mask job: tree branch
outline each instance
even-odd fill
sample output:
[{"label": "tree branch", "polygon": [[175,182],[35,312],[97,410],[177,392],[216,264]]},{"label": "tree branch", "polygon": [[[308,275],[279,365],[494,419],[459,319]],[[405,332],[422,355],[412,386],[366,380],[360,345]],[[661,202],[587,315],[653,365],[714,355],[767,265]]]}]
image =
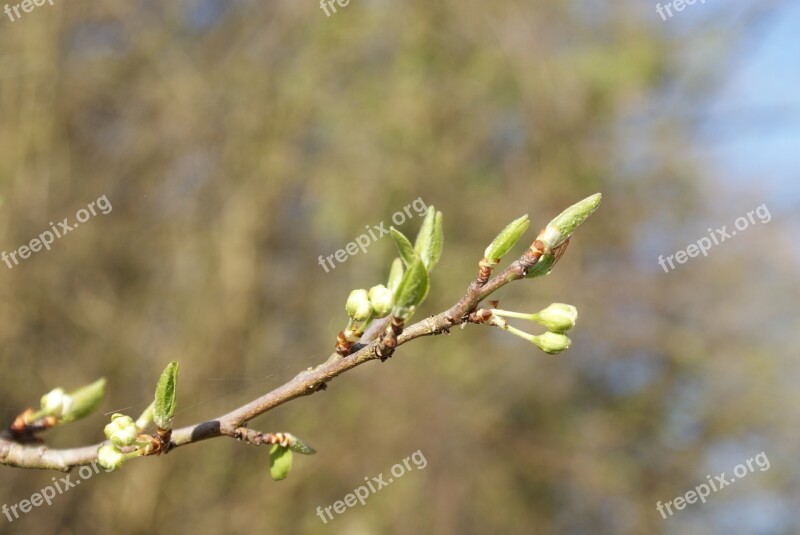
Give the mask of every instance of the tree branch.
[{"label": "tree branch", "polygon": [[[381,335],[388,322],[384,320],[379,322],[362,337],[362,343],[355,345],[352,353],[344,357],[334,353],[326,363],[302,372],[285,384],[254,400],[217,418],[173,431],[169,450],[208,439],[224,436],[246,440],[249,435],[241,429],[252,419],[294,399],[312,394],[326,388],[327,383],[341,374],[368,361],[380,358]],[[399,346],[417,338],[449,332],[450,327],[468,322],[469,315],[481,301],[506,284],[523,277],[525,273],[539,258],[530,250],[483,286],[477,280],[470,285],[465,295],[449,310],[419,321],[404,329],[396,341]],[[68,449],[54,449],[41,444],[17,443],[7,431],[0,435],[0,464],[23,468],[69,471],[74,467],[90,464],[97,459],[97,450],[104,442],[93,445]],[[261,441],[247,440],[251,443],[272,443],[266,440]],[[255,432],[255,437],[262,434]]]},{"label": "tree branch", "polygon": [[[175,430],[157,428],[159,447],[146,452],[143,456],[166,453],[176,448],[208,439],[225,436],[257,445],[290,443],[296,438],[286,434],[266,434],[247,429],[246,424],[252,419],[294,399],[324,390],[329,382],[341,374],[368,361],[378,359],[383,361],[392,356],[397,347],[420,337],[446,333],[454,326],[469,323],[483,323],[494,317],[491,310],[475,311],[480,302],[508,283],[529,276],[535,277],[547,274],[564,252],[572,233],[599,205],[602,196],[598,193],[572,205],[552,220],[522,256],[497,275],[491,279],[492,269],[513,246],[528,226],[527,214],[510,223],[489,246],[479,264],[478,276],[469,286],[464,296],[449,309],[405,327],[405,320],[427,294],[428,269],[436,263],[441,252],[441,213],[430,210],[417,239],[424,265],[406,237],[397,241],[401,254],[410,264],[397,287],[391,316],[374,322],[354,345],[349,339],[354,333],[337,340],[336,350],[324,364],[305,370],[280,387],[218,418]],[[0,436],[0,464],[24,468],[66,470],[97,461],[99,447],[104,446],[118,458],[127,453],[106,442],[74,449],[52,449],[38,442],[28,420],[30,416],[27,411]],[[569,347],[569,340],[562,332],[574,324],[574,318],[568,321],[565,329],[563,318],[554,318],[555,330],[540,336],[530,335],[504,323],[492,322],[532,342],[548,353],[558,353]],[[373,312],[363,312],[356,293],[353,311],[347,310],[352,320],[362,313],[367,317]],[[85,388],[102,389],[102,380]],[[304,453],[314,453],[309,446],[303,445]],[[171,419],[171,411],[159,417]],[[89,397],[83,393],[84,404]]]}]

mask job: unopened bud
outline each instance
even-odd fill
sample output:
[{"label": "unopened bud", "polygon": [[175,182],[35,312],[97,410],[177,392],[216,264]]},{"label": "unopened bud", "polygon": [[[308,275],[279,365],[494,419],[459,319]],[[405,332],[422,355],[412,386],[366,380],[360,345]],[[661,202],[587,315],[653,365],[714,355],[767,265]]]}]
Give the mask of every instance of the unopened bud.
[{"label": "unopened bud", "polygon": [[570,346],[571,340],[566,335],[552,332],[547,332],[543,334],[531,336],[530,340],[547,354],[557,354],[562,352]]},{"label": "unopened bud", "polygon": [[379,318],[387,316],[391,311],[393,303],[393,299],[392,292],[382,284],[374,286],[369,290],[368,297],[374,311],[374,315]]},{"label": "unopened bud", "polygon": [[97,456],[98,464],[108,471],[112,471],[117,469],[122,465],[125,460],[125,455],[114,446],[110,444],[105,444],[98,449]]},{"label": "unopened bud", "polygon": [[601,193],[597,193],[569,207],[551,221],[537,239],[545,243],[548,249],[554,249],[567,240],[577,227],[591,215],[598,207],[602,199]]},{"label": "unopened bud", "polygon": [[553,303],[546,308],[534,314],[533,319],[544,326],[550,331],[557,333],[563,333],[574,327],[578,314],[577,310],[573,305],[558,303]]},{"label": "unopened bud", "polygon": [[496,265],[514,246],[530,224],[527,213],[521,217],[511,222],[503,229],[486,249],[484,253],[485,260],[491,265]]},{"label": "unopened bud", "polygon": [[111,423],[107,424],[104,429],[105,436],[111,441],[113,445],[119,448],[132,445],[136,440],[138,434],[138,430],[136,424],[130,416],[119,414],[113,414]]},{"label": "unopened bud", "polygon": [[362,321],[366,320],[372,315],[373,311],[369,298],[368,293],[365,289],[360,289],[351,291],[346,303],[346,311],[351,318],[356,321]]},{"label": "unopened bud", "polygon": [[66,412],[70,411],[72,404],[72,398],[65,392],[63,388],[55,388],[41,398],[41,410],[48,416],[52,416],[59,418]]},{"label": "unopened bud", "polygon": [[90,384],[70,392],[68,396],[72,402],[70,407],[65,406],[62,417],[63,421],[67,422],[79,419],[89,415],[97,408],[104,399],[106,381],[104,377]]},{"label": "unopened bud", "polygon": [[528,278],[534,278],[549,275],[555,262],[555,255],[551,252],[547,252],[542,255],[534,265],[527,270],[525,277]]}]

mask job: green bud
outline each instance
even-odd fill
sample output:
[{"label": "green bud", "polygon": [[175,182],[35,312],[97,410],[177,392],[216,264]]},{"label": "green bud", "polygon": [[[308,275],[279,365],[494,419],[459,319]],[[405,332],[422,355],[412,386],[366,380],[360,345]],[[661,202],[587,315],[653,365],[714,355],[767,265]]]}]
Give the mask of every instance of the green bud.
[{"label": "green bud", "polygon": [[104,398],[106,381],[104,377],[92,383],[73,391],[69,395],[72,401],[70,409],[65,408],[62,418],[63,421],[68,422],[82,418],[92,413],[100,404]]},{"label": "green bud", "polygon": [[593,213],[599,205],[602,199],[601,193],[597,193],[569,207],[551,221],[540,235],[538,239],[542,240],[551,249],[555,248],[568,239],[575,229]]},{"label": "green bud", "polygon": [[403,319],[408,319],[418,305],[422,303],[427,295],[429,288],[429,278],[427,270],[421,260],[417,259],[409,265],[398,287],[395,297],[395,302],[392,314],[397,317]]},{"label": "green bud", "polygon": [[536,263],[526,272],[525,278],[534,278],[549,275],[555,262],[555,255],[551,252],[541,256]]},{"label": "green bud", "polygon": [[394,227],[390,227],[390,234],[394,240],[404,264],[407,266],[411,264],[416,258],[418,258],[411,243],[405,235]]},{"label": "green bud", "polygon": [[388,289],[392,292],[392,295],[395,295],[397,289],[402,279],[404,271],[404,264],[400,258],[395,258],[391,266],[387,284]]},{"label": "green bud", "polygon": [[439,260],[442,251],[443,243],[442,213],[435,210],[434,206],[430,206],[427,212],[417,236],[414,247],[415,254],[420,258],[428,271],[429,273]]},{"label": "green bud", "polygon": [[546,353],[551,354],[557,354],[562,352],[570,346],[571,340],[566,335],[552,332],[547,332],[538,336],[532,334],[530,341],[536,345]]},{"label": "green bud", "polygon": [[114,446],[109,444],[104,445],[99,447],[97,453],[98,464],[108,471],[112,471],[118,469],[122,465],[125,460],[125,455]]},{"label": "green bud", "polygon": [[142,413],[136,421],[136,425],[139,430],[143,430],[148,427],[153,423],[153,411],[155,402],[151,402],[151,403]]},{"label": "green bud", "polygon": [[392,292],[382,284],[371,287],[369,291],[368,297],[374,311],[374,315],[379,318],[387,316],[391,311],[393,303],[393,299]]},{"label": "green bud", "polygon": [[138,430],[135,423],[131,417],[121,414],[114,414],[110,423],[105,426],[104,431],[106,438],[110,440],[115,447],[120,448],[132,445],[135,441],[138,434]]},{"label": "green bud", "polygon": [[274,444],[271,449],[269,454],[270,472],[272,479],[276,481],[282,480],[286,478],[292,466],[292,451],[287,447],[282,446],[278,444]]},{"label": "green bud", "polygon": [[347,300],[345,307],[349,317],[356,321],[365,321],[373,314],[373,308],[371,304],[367,290],[363,289],[352,290]]},{"label": "green bud", "polygon": [[41,414],[48,416],[53,416],[57,418],[60,418],[64,412],[69,410],[72,405],[72,400],[69,395],[67,395],[63,388],[58,387],[45,394],[41,399]]},{"label": "green bud", "polygon": [[576,307],[567,304],[557,303],[553,303],[546,308],[534,314],[533,319],[544,326],[550,331],[557,333],[563,333],[574,327],[578,314]]},{"label": "green bud", "polygon": [[490,265],[495,265],[510,251],[530,225],[527,213],[521,217],[511,222],[503,229],[486,249],[483,256]]},{"label": "green bud", "polygon": [[290,440],[289,441],[288,448],[293,451],[305,455],[312,455],[317,452],[305,442],[298,438],[293,435],[287,434]]},{"label": "green bud", "polygon": [[496,316],[510,318],[524,319],[537,322],[547,327],[549,331],[560,333],[565,332],[573,327],[577,319],[577,310],[574,306],[560,303],[555,303],[538,312],[530,314],[508,311],[497,309],[490,309],[491,313]]},{"label": "green bud", "polygon": [[178,369],[178,363],[174,361],[168,364],[161,376],[157,385],[154,402],[153,415],[153,419],[157,427],[164,430],[170,430],[172,426],[173,417],[176,405],[176,388]]}]

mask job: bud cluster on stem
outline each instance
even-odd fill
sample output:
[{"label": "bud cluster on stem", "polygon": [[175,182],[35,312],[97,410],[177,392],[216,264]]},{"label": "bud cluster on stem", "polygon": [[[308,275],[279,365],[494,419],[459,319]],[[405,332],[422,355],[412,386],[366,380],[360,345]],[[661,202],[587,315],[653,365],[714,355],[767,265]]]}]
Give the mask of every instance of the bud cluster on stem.
[{"label": "bud cluster on stem", "polygon": [[[401,345],[417,338],[450,332],[453,327],[473,323],[497,326],[534,344],[551,355],[567,350],[571,343],[566,334],[577,322],[577,311],[573,305],[555,303],[533,314],[501,310],[494,300],[491,308],[478,308],[481,302],[511,281],[547,275],[563,252],[572,233],[598,206],[601,197],[597,194],[577,203],[552,220],[527,252],[490,280],[491,270],[513,247],[529,225],[527,215],[512,221],[484,251],[479,276],[469,285],[466,293],[451,308],[412,324],[405,324],[427,296],[430,288],[430,271],[440,258],[443,243],[442,216],[431,206],[413,245],[399,230],[390,229],[400,256],[392,262],[387,284],[352,291],[345,306],[349,321],[337,340],[337,351],[326,362],[302,372],[283,385],[227,413],[210,420],[172,431],[175,413],[178,362],[170,362],[159,379],[153,401],[136,420],[127,415],[115,413],[104,429],[107,441],[97,445],[70,449],[55,449],[42,445],[35,434],[54,425],[82,417],[98,406],[104,395],[105,379],[68,393],[60,387],[42,396],[40,410],[27,409],[15,419],[6,433],[0,434],[0,464],[29,468],[68,470],[97,460],[108,470],[117,469],[128,459],[157,454],[209,438],[228,436],[256,445],[270,444],[270,472],[274,480],[284,479],[292,467],[292,453],[311,454],[315,451],[290,433],[261,433],[246,426],[250,420],[284,403],[324,389],[331,380],[348,370],[374,359],[385,360]],[[548,329],[542,334],[530,334],[508,324],[507,318],[532,321]],[[378,318],[388,318],[368,331],[367,326]],[[147,436],[143,431],[154,424],[156,433]],[[360,340],[361,346],[350,352],[352,344]]]}]

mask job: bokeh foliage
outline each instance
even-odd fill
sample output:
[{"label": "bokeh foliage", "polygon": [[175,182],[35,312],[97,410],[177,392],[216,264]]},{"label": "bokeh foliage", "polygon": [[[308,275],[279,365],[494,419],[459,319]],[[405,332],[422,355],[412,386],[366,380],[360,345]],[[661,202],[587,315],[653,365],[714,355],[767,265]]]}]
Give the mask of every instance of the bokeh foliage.
[{"label": "bokeh foliage", "polygon": [[[785,330],[792,304],[781,296],[793,273],[778,219],[667,275],[655,261],[759,204],[759,196],[730,196],[713,175],[683,158],[692,126],[679,116],[659,112],[664,93],[682,76],[685,62],[657,20],[623,3],[416,0],[394,3],[355,0],[328,19],[314,2],[197,2],[55,3],[0,27],[0,247],[10,251],[105,193],[114,207],[10,271],[0,263],[0,392],[6,421],[54,386],[73,387],[107,376],[105,411],[145,409],[165,362],[180,360],[181,378],[176,427],[223,413],[328,357],[345,320],[343,302],[351,289],[384,282],[395,248],[388,237],[326,274],[316,262],[419,197],[444,212],[446,246],[420,317],[452,305],[472,278],[487,241],[512,218],[529,212],[533,231],[577,199],[601,190],[605,204],[577,236],[551,276],[513,284],[501,292],[503,308],[533,312],[554,301],[576,304],[581,313],[569,353],[551,358],[512,336],[478,327],[409,344],[387,363],[366,365],[333,382],[327,392],[293,402],[252,422],[261,431],[289,431],[308,439],[320,453],[297,464],[288,480],[274,484],[268,474],[268,450],[217,439],[99,476],[9,525],[0,519],[1,532],[115,533],[246,533],[254,526],[285,533],[713,533],[735,521],[745,504],[761,503],[778,518],[797,490],[794,374],[798,366],[785,357],[798,333]],[[656,500],[666,501],[764,449],[775,467],[665,522],[655,511]],[[418,449],[429,462],[325,526],[314,513]],[[50,483],[51,474],[2,468],[0,501],[13,504]],[[101,440],[105,416],[99,414],[51,435],[62,446]],[[656,147],[657,157],[643,162],[634,158],[638,146]],[[414,236],[421,217],[400,227]],[[686,98],[702,95],[702,82]]]}]

